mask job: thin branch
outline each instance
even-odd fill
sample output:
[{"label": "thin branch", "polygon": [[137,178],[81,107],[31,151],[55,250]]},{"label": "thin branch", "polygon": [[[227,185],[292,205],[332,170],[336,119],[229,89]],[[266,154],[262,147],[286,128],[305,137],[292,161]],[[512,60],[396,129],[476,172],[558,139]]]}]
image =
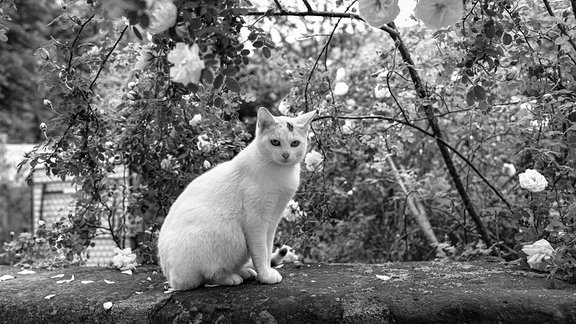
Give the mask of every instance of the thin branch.
[{"label": "thin branch", "polygon": [[[442,133],[432,107],[430,104],[424,104],[423,107],[430,126],[431,127],[439,149],[450,175],[466,209],[475,223],[478,232],[487,246],[492,246],[492,241],[468,194],[456,169],[453,161],[443,139]],[[414,67],[414,63],[408,50],[400,35],[397,31],[394,23],[390,22],[386,27],[381,29],[388,32],[398,49],[407,68],[419,98],[426,99],[429,97],[417,71]]]},{"label": "thin branch", "polygon": [[[305,107],[304,112],[308,111],[308,90],[311,79],[317,67],[321,57],[326,51],[326,55],[327,55],[328,47],[343,17],[340,17],[334,26],[334,27],[328,39],[317,58],[311,70],[306,83],[304,91],[305,103]],[[349,5],[346,9],[347,12],[356,1],[353,2],[353,3]],[[304,13],[307,14],[314,14],[312,13]]]},{"label": "thin branch", "polygon": [[80,28],[74,39],[72,44],[70,48],[70,57],[69,55],[68,65],[67,69],[70,69],[73,57],[74,49],[79,38],[83,30],[88,23],[93,19],[95,15],[91,15],[84,23],[80,25]]},{"label": "thin branch", "polygon": [[274,1],[280,12],[284,12],[285,11],[282,6],[278,0],[274,0]]},{"label": "thin branch", "polygon": [[[557,24],[557,25],[562,34],[568,38],[568,41],[573,48],[575,51],[576,49],[576,44],[569,34],[564,25],[560,23]],[[551,17],[555,17],[555,15],[552,9],[548,0],[542,0],[545,6],[548,13]],[[574,9],[574,0],[571,0]]]},{"label": "thin branch", "polygon": [[362,17],[356,14],[343,12],[344,13],[337,12],[315,11],[303,11],[305,12],[297,11],[273,12],[265,12],[260,11],[256,12],[247,12],[242,15],[249,16],[287,16],[308,17],[315,16],[315,17],[338,18],[345,18],[354,19],[362,21],[366,21]]},{"label": "thin branch", "polygon": [[308,11],[309,12],[313,12],[313,9],[308,1],[309,0],[302,0]]},{"label": "thin branch", "polygon": [[383,116],[370,115],[368,116],[319,116],[314,120],[331,119],[343,119],[358,120],[373,119],[384,120],[389,122],[396,123],[407,126],[414,129],[427,136],[435,139],[440,142],[447,148],[455,154],[471,168],[480,178],[507,206],[512,211],[512,206],[506,199],[491,183],[466,157],[455,148],[448,143],[442,139],[438,139],[434,134],[429,132],[424,129],[413,124],[412,123],[401,120]]},{"label": "thin branch", "polygon": [[95,77],[89,87],[91,91],[93,86],[97,80],[107,61],[115,49],[125,33],[129,26],[127,24],[122,31],[120,35],[108,53],[104,59],[101,63],[100,67]]}]

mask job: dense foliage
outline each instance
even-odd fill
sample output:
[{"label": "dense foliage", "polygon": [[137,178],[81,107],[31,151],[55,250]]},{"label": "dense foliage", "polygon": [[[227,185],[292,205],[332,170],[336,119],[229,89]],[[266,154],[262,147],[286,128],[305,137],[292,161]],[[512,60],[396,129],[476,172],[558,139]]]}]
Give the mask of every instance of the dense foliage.
[{"label": "dense foliage", "polygon": [[[152,9],[167,1],[77,1],[63,8],[54,23],[73,32],[73,37],[56,37],[37,50],[43,61],[41,80],[50,107],[59,117],[46,123],[46,142],[24,162],[36,167],[43,165],[52,176],[73,178],[83,193],[69,224],[54,230],[67,238],[63,246],[78,254],[102,228],[112,232],[121,247],[135,224],[145,224],[147,240],[141,240],[140,255],[148,261],[154,247],[154,235],[173,200],[187,183],[213,165],[231,158],[251,140],[251,125],[256,107],[265,106],[289,115],[318,108],[320,116],[313,126],[313,135],[300,190],[295,198],[299,206],[280,225],[278,242],[292,244],[309,260],[377,262],[427,259],[435,256],[464,258],[493,253],[512,260],[522,256],[521,245],[545,238],[556,246],[548,260],[551,272],[571,276],[576,268],[575,197],[576,171],[575,131],[576,15],[570,1],[465,1],[464,13],[452,27],[433,30],[421,25],[397,29],[392,23],[371,29],[355,11],[355,4],[349,1],[285,4],[280,1],[265,3],[262,11],[247,1],[174,1],[177,11],[174,25],[155,33],[159,27]],[[517,174],[529,169],[537,170],[548,182],[544,190],[529,190],[519,184]],[[426,214],[440,243],[432,247],[413,214]],[[185,54],[204,66],[185,71]],[[117,172],[123,172],[130,181],[118,182]],[[420,6],[442,0],[420,0]],[[307,36],[296,40],[294,32]]]}]

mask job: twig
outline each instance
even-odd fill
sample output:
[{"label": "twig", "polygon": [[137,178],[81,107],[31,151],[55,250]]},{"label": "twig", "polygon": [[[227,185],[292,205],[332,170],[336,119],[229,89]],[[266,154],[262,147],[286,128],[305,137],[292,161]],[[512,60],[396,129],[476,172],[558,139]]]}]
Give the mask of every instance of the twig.
[{"label": "twig", "polygon": [[93,86],[97,80],[107,61],[115,49],[125,33],[129,26],[127,24],[122,31],[120,35],[108,53],[104,59],[101,63],[100,67],[95,77],[91,83],[89,87],[91,91]]},{"label": "twig", "polygon": [[282,6],[278,0],[274,0],[274,1],[276,5],[280,11],[280,12],[284,12],[285,11]]},{"label": "twig", "polygon": [[308,12],[312,12],[313,10],[310,4],[307,0],[302,0],[308,11]]},{"label": "twig", "polygon": [[387,159],[392,170],[395,176],[397,182],[406,197],[406,204],[410,209],[414,217],[427,238],[431,246],[437,248],[439,243],[433,230],[427,215],[424,209],[420,200],[415,200],[410,194],[404,182],[400,173],[393,160],[390,154]]},{"label": "twig", "polygon": [[337,12],[315,11],[295,11],[273,12],[263,12],[257,11],[259,12],[247,12],[242,15],[249,16],[290,16],[305,17],[310,16],[332,18],[345,18],[354,19],[362,21],[366,21],[362,17],[356,14],[343,12],[344,13]]},{"label": "twig", "polygon": [[[566,29],[566,28],[563,24],[559,23],[557,25],[562,34],[567,37],[568,41],[574,50],[576,50],[576,44]],[[548,13],[551,17],[555,17],[555,16],[554,12],[553,12],[548,0],[542,0],[545,6]],[[571,0],[572,5],[574,10],[575,1]]]},{"label": "twig", "polygon": [[[325,52],[327,53],[328,47],[339,25],[339,24],[343,17],[340,17],[334,26],[334,27],[328,39],[317,58],[311,70],[306,83],[305,86],[304,92],[305,102],[305,107],[304,111],[307,112],[308,110],[308,90],[311,79],[317,67],[320,60],[320,59]],[[353,1],[346,9],[347,12],[356,1]]]},{"label": "twig", "polygon": [[471,168],[480,178],[507,206],[512,211],[512,206],[498,190],[483,175],[465,156],[452,146],[448,143],[442,139],[438,139],[434,134],[427,131],[409,122],[388,117],[382,116],[371,115],[369,116],[321,116],[316,118],[315,121],[325,119],[347,119],[354,120],[377,119],[400,124],[410,127],[414,129],[429,137],[433,138],[439,141],[451,151],[455,154]]},{"label": "twig", "polygon": [[70,69],[73,57],[74,49],[79,38],[81,33],[86,25],[93,19],[95,15],[91,15],[84,23],[79,26],[81,26],[73,41],[73,42],[70,48],[70,55],[69,57],[67,69]]},{"label": "twig", "polygon": [[[442,132],[437,122],[437,118],[434,114],[433,107],[429,104],[424,104],[423,107],[430,126],[432,128],[433,134],[450,175],[462,200],[465,207],[475,223],[478,232],[487,246],[492,246],[492,240],[489,235],[468,194],[456,169],[453,161],[443,139]],[[409,52],[404,43],[400,35],[397,31],[393,22],[388,24],[385,28],[380,29],[387,31],[390,36],[397,46],[404,61],[407,65],[407,68],[418,95],[422,99],[429,98],[418,73],[414,67],[414,63]]]}]

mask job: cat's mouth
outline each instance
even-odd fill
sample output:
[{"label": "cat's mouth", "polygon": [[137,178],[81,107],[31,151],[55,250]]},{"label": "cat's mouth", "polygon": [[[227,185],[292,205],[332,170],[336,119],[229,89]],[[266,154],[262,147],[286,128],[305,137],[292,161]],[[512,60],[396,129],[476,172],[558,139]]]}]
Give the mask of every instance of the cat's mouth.
[{"label": "cat's mouth", "polygon": [[295,164],[293,159],[282,159],[276,162],[278,163],[278,164],[286,166],[290,166]]}]

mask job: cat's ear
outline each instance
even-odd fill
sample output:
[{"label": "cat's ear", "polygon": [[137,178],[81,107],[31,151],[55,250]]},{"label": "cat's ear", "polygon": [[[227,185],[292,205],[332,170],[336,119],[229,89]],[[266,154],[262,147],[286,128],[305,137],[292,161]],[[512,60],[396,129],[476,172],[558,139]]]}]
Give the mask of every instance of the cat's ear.
[{"label": "cat's ear", "polygon": [[276,122],[273,115],[265,108],[261,107],[258,112],[257,117],[257,124],[259,129],[263,130],[275,124]]},{"label": "cat's ear", "polygon": [[296,124],[300,125],[301,126],[305,126],[307,127],[317,114],[317,110],[316,110],[309,112],[296,117]]}]

